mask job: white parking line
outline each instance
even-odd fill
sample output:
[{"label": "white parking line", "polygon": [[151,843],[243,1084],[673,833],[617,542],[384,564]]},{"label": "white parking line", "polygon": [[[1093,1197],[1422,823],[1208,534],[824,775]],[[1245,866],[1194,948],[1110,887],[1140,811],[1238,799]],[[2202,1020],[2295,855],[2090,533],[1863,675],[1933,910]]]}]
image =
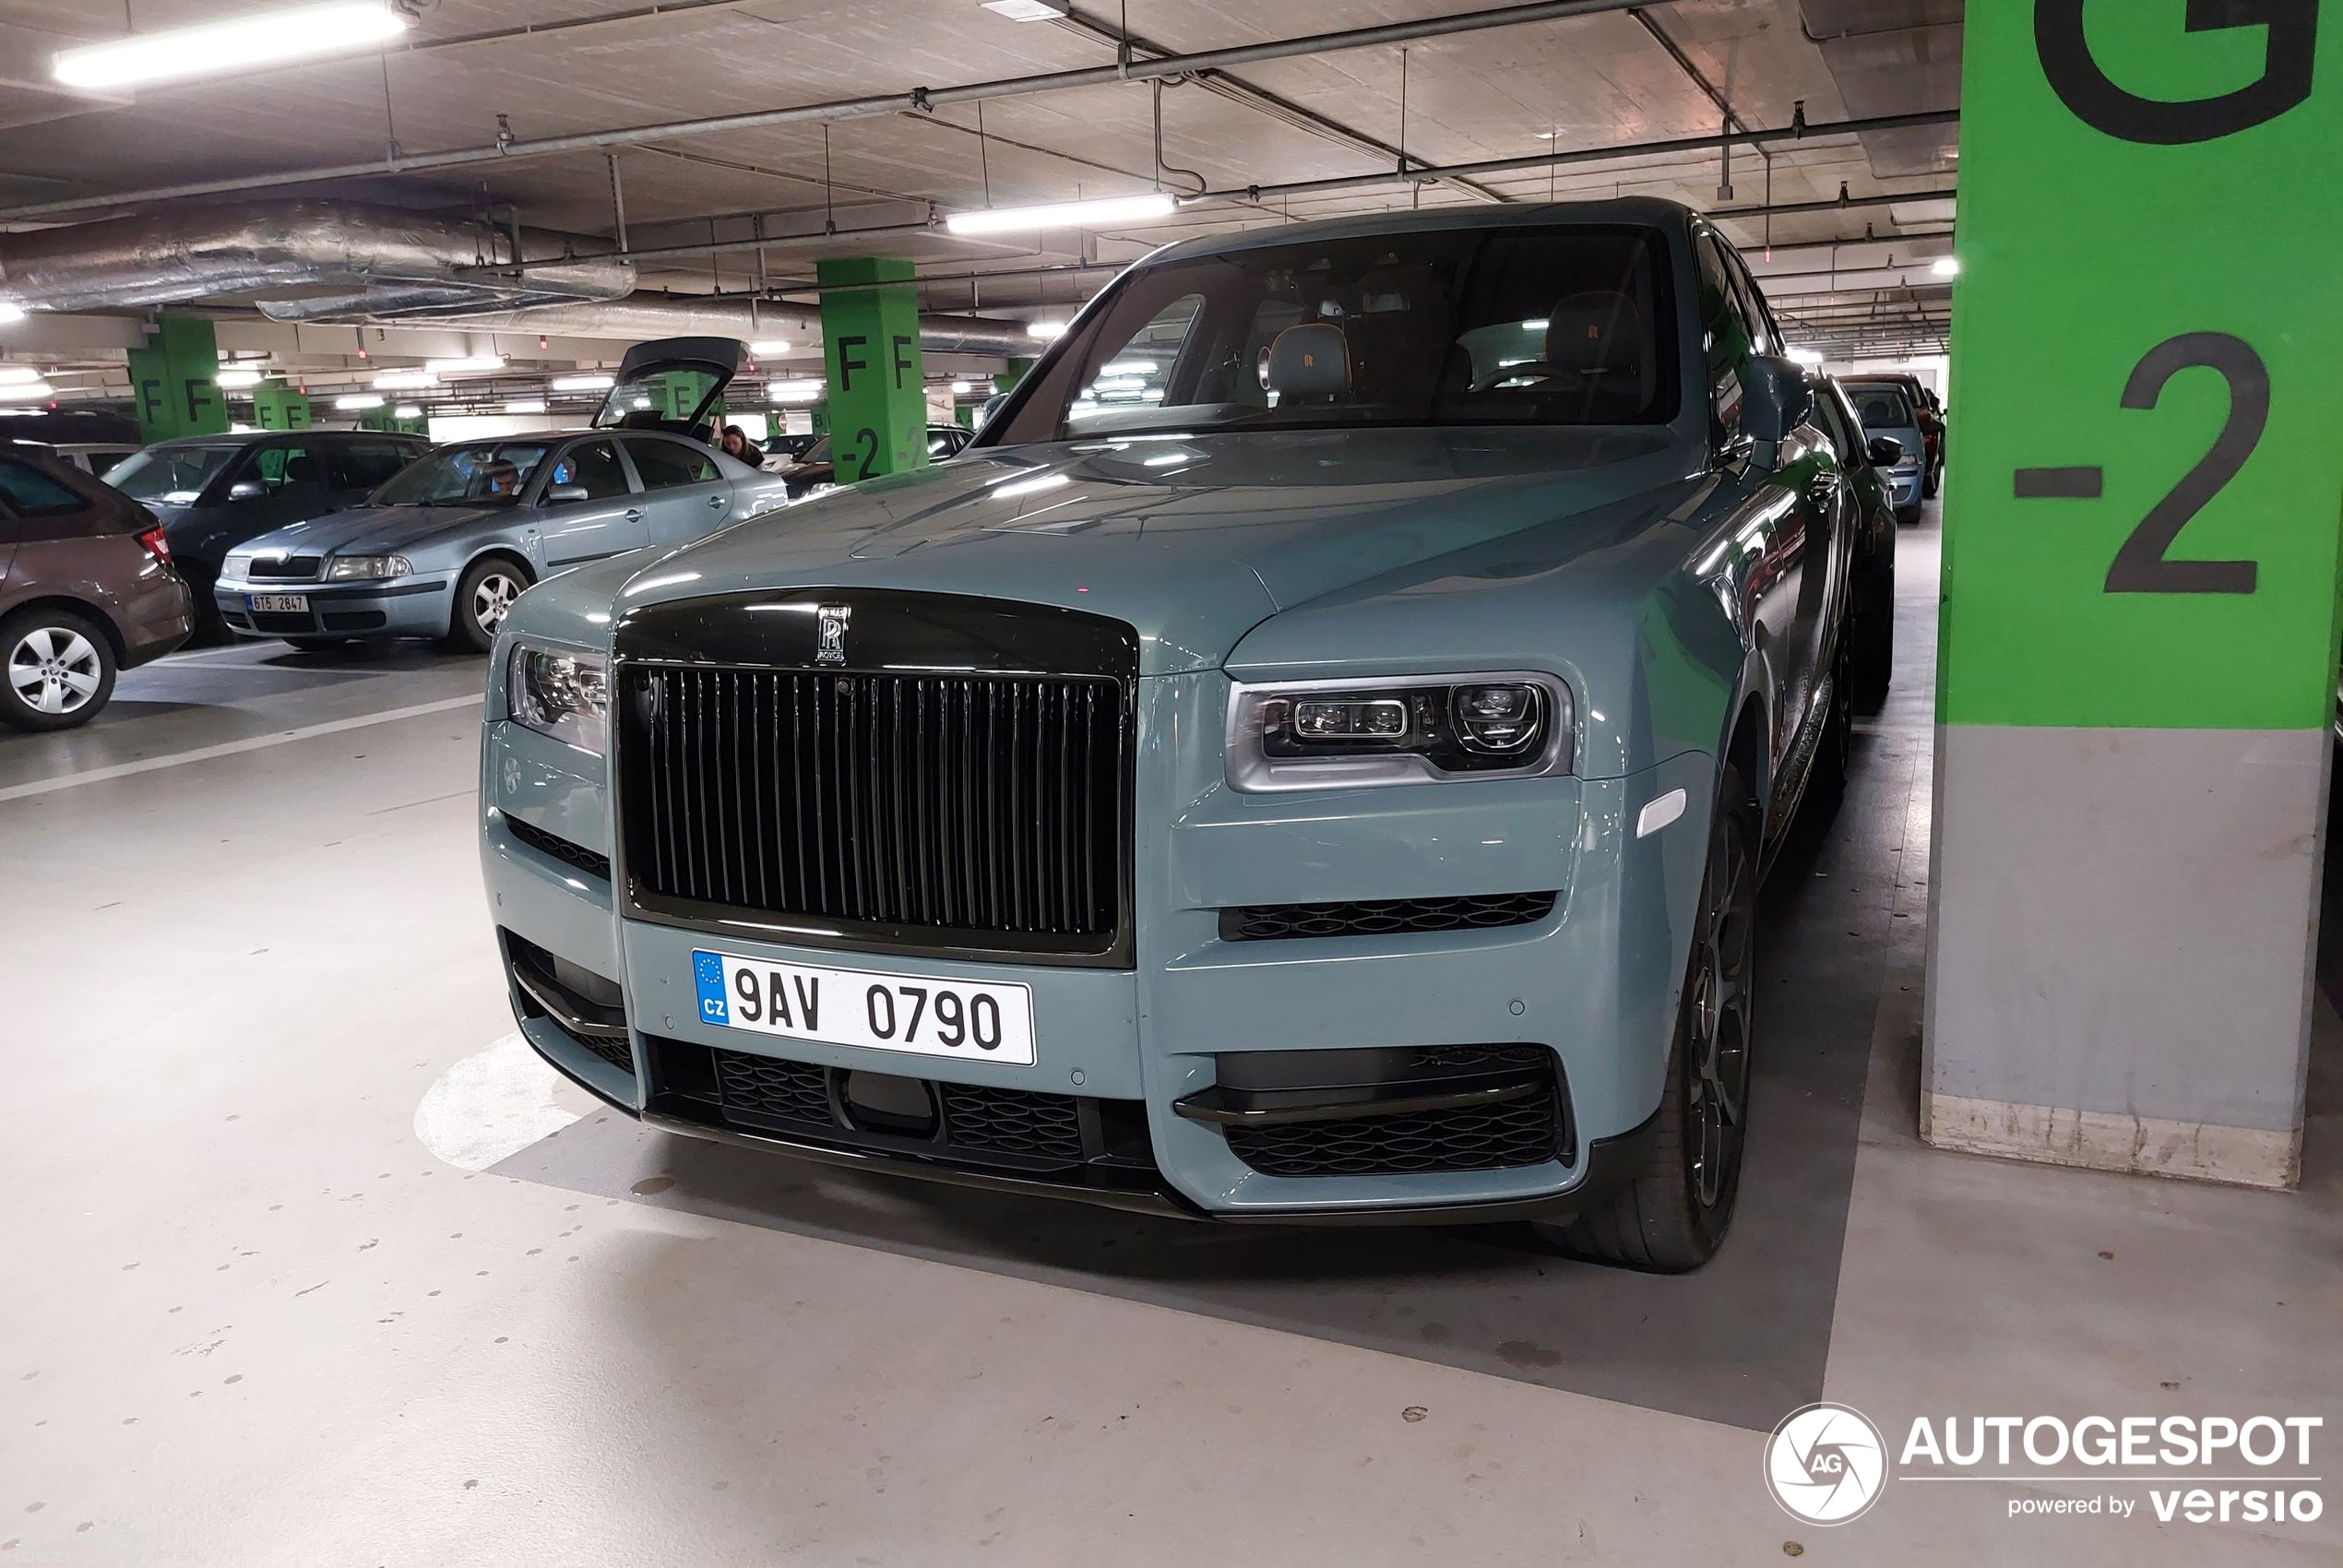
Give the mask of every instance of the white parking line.
[{"label": "white parking line", "polygon": [[272,747],[280,744],[479,704],[483,699],[476,695],[405,707],[191,750],[96,768],[55,778],[0,788],[0,802],[210,759]]}]

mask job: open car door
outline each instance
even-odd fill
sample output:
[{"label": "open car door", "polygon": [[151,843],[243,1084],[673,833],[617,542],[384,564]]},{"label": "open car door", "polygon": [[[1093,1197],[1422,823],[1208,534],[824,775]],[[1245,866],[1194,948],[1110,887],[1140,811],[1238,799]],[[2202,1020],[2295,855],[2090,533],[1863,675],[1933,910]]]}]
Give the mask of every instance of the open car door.
[{"label": "open car door", "polygon": [[710,417],[720,395],[749,360],[749,348],[742,340],[710,337],[688,337],[653,340],[636,345],[626,352],[615,381],[592,422],[594,427],[660,430],[713,443]]}]

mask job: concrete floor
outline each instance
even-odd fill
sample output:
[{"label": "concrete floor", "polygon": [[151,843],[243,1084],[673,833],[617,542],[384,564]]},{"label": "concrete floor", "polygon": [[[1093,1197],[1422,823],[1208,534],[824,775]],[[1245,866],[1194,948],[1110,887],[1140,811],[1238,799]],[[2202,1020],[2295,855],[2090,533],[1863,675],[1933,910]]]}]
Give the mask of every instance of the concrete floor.
[{"label": "concrete floor", "polygon": [[[295,655],[268,645],[205,651],[125,676],[113,711],[75,736],[0,739],[0,1050],[18,1104],[0,1158],[9,1289],[0,1292],[0,1562],[268,1563],[1186,1564],[1266,1555],[1292,1562],[1727,1563],[2334,1563],[2343,1526],[2158,1526],[2136,1483],[1897,1483],[1863,1520],[1834,1531],[1794,1523],[1759,1483],[1762,1428],[1817,1395],[1862,1408],[1893,1435],[1919,1414],[2322,1414],[2343,1429],[2343,1178],[2333,1013],[2325,1009],[2303,1190],[2281,1196],[1996,1163],[1925,1151],[1912,1132],[1926,897],[1935,529],[1902,540],[1899,677],[1832,835],[1770,885],[1766,1061],[1742,1221],[1717,1266],[1659,1281],[1558,1263],[1498,1232],[1261,1237],[979,1203],[892,1182],[859,1184],[643,1133],[563,1085],[513,1043],[470,838],[478,663],[414,650]],[[2100,1491],[2141,1500],[2132,1519],[2008,1520],[2013,1496]]]}]

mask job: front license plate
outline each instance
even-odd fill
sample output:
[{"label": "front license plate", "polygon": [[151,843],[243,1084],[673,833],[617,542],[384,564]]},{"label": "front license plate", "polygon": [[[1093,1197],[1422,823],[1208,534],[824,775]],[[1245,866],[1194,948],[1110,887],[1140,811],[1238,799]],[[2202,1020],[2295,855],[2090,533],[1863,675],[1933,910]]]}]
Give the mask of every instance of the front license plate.
[{"label": "front license plate", "polygon": [[308,612],[310,605],[306,594],[256,594],[249,596],[249,610],[258,612]]},{"label": "front license plate", "polygon": [[1031,1065],[1036,1060],[1029,990],[1026,985],[813,968],[696,949],[692,962],[701,1023],[805,1040],[940,1057]]}]

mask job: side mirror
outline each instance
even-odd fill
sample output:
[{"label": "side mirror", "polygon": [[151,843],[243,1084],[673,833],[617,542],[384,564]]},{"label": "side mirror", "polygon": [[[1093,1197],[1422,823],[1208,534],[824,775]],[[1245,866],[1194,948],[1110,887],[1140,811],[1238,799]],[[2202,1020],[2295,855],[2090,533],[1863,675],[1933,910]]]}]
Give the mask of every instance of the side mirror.
[{"label": "side mirror", "polygon": [[267,493],[265,486],[258,481],[244,480],[233,482],[228,492],[228,499],[232,501],[246,501],[263,498]]},{"label": "side mirror", "polygon": [[544,501],[547,505],[586,501],[590,499],[589,491],[583,485],[569,484],[550,486],[544,495]]},{"label": "side mirror", "polygon": [[1890,436],[1874,436],[1868,441],[1867,455],[1870,462],[1875,467],[1890,467],[1903,460],[1904,447],[1901,441]]},{"label": "side mirror", "polygon": [[1779,356],[1753,356],[1742,365],[1741,379],[1743,390],[1742,426],[1755,444],[1754,458],[1759,468],[1769,471],[1778,467],[1780,444],[1813,413],[1814,393],[1805,369],[1795,362]]}]

